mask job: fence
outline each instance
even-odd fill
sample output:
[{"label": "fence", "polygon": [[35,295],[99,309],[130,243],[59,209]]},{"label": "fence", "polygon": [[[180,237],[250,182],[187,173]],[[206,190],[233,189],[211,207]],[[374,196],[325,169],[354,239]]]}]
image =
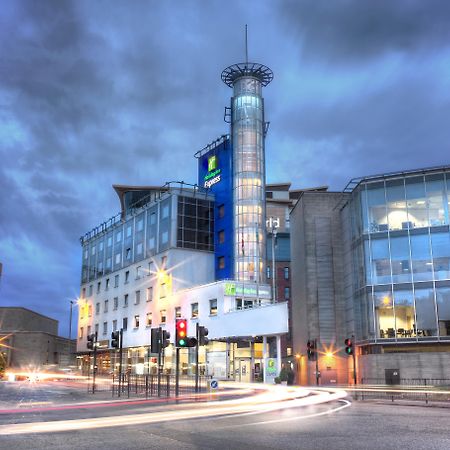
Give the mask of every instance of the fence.
[{"label": "fence", "polygon": [[356,387],[354,395],[355,399],[359,400],[376,399],[388,400],[392,402],[402,400],[423,401],[427,404],[430,402],[450,402],[450,379],[423,379],[419,378],[409,379],[400,379],[400,384],[386,384],[386,379],[370,378],[363,378],[360,385]]}]

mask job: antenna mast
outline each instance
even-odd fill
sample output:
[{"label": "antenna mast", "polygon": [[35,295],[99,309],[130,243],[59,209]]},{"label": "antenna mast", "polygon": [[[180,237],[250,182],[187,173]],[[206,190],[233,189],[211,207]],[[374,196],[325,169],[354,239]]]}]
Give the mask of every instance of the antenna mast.
[{"label": "antenna mast", "polygon": [[245,28],[245,47],[246,61],[246,65],[248,62],[248,26],[246,23]]}]

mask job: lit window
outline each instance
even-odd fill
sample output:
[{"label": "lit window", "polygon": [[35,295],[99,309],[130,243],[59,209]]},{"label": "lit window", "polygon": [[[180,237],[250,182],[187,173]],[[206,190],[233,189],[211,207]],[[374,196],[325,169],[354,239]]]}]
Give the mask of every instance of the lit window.
[{"label": "lit window", "polygon": [[104,302],[104,311],[105,313],[108,312],[108,306],[109,302],[110,301],[106,300]]},{"label": "lit window", "polygon": [[161,323],[166,323],[166,319],[167,319],[166,315],[167,313],[166,309],[164,309],[160,311]]},{"label": "lit window", "polygon": [[153,300],[153,287],[148,287],[146,293],[147,291],[146,301],[149,302]]},{"label": "lit window", "polygon": [[175,310],[175,318],[178,319],[176,318],[181,318],[181,307],[176,307]]},{"label": "lit window", "polygon": [[106,335],[107,333],[107,322],[104,322],[103,325],[103,335]]},{"label": "lit window", "polygon": [[151,327],[152,323],[152,313],[150,312],[146,314],[146,325],[147,327]]},{"label": "lit window", "polygon": [[128,321],[127,317],[124,317],[122,320],[122,327],[125,332],[127,329]]},{"label": "lit window", "polygon": [[135,315],[134,318],[134,328],[139,328],[140,321],[140,317],[139,315]]},{"label": "lit window", "polygon": [[79,334],[79,339],[83,339],[84,328],[82,327],[80,327]]},{"label": "lit window", "polygon": [[284,267],[284,279],[287,280],[289,279],[289,267]]},{"label": "lit window", "polygon": [[135,305],[138,305],[140,302],[140,290],[139,290],[135,292]]},{"label": "lit window", "polygon": [[210,309],[210,315],[217,315],[217,299],[211,299],[210,301],[209,299]]},{"label": "lit window", "polygon": [[126,294],[124,296],[124,305],[122,306],[127,307],[128,305],[128,300],[129,296],[130,295]]},{"label": "lit window", "polygon": [[125,273],[125,283],[128,283],[129,281],[129,273],[131,272],[127,271]]},{"label": "lit window", "polygon": [[191,318],[198,318],[198,303],[194,303],[192,304],[191,305]]}]

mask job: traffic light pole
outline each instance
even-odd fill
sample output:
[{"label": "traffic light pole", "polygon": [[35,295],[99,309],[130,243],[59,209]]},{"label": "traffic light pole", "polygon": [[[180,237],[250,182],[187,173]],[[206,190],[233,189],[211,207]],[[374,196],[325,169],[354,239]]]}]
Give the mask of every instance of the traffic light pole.
[{"label": "traffic light pole", "polygon": [[97,361],[97,338],[98,336],[96,331],[95,334],[95,338],[93,352],[93,377],[92,394],[95,394],[95,386],[97,367],[96,368]]},{"label": "traffic light pole", "polygon": [[318,355],[317,339],[314,340],[315,353],[315,357],[316,375],[316,385],[319,386],[319,380],[320,376],[319,372]]},{"label": "traffic light pole", "polygon": [[157,374],[158,392],[158,397],[160,397],[161,391],[161,361],[162,341],[162,329],[163,328],[159,327],[158,332],[158,344],[159,342],[158,349],[158,370]]},{"label": "traffic light pole", "polygon": [[180,349],[179,347],[176,347],[176,360],[175,377],[176,375],[175,382],[175,396],[178,397],[179,395],[179,377]]},{"label": "traffic light pole", "polygon": [[122,383],[122,364],[123,344],[123,328],[121,328],[119,334],[119,386],[118,397],[122,396],[121,395]]},{"label": "traffic light pole", "polygon": [[353,335],[352,334],[353,350],[352,354],[353,358],[353,370],[354,384],[356,387],[357,383],[357,379],[356,364],[356,351],[355,340],[355,336]]},{"label": "traffic light pole", "polygon": [[196,364],[195,383],[195,392],[198,393],[199,387],[199,337],[200,339],[199,332],[199,325],[197,321],[196,326],[196,337],[197,341],[196,348]]}]

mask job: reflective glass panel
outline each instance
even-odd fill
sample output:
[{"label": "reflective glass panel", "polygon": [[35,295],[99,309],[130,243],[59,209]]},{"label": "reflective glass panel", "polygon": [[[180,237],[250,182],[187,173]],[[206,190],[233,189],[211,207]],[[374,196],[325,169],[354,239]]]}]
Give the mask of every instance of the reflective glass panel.
[{"label": "reflective glass panel", "polygon": [[429,241],[429,235],[411,235],[411,246],[412,268],[414,281],[423,281],[432,280],[433,278],[432,266]]},{"label": "reflective glass panel", "polygon": [[428,226],[428,215],[426,203],[425,187],[423,177],[406,178],[406,192],[409,228],[419,228]]},{"label": "reflective glass panel", "polygon": [[394,180],[386,183],[386,191],[388,215],[389,230],[393,230],[408,229],[409,227],[406,206],[404,183],[403,179],[399,180]]},{"label": "reflective glass panel", "polygon": [[431,233],[433,261],[434,275],[434,279],[439,280],[446,279],[450,279],[450,236],[448,232],[443,233]]},{"label": "reflective glass panel", "polygon": [[426,177],[426,183],[427,201],[430,226],[440,226],[448,223],[448,213],[446,210],[446,200],[444,184],[443,175],[435,175],[430,177]]},{"label": "reflective glass panel", "polygon": [[416,289],[415,292],[416,312],[417,318],[417,327],[412,327],[417,330],[417,335],[420,337],[433,336],[437,336],[437,328],[435,310],[433,290],[432,288],[427,288],[423,289]]},{"label": "reflective glass panel", "polygon": [[450,336],[450,287],[439,287],[436,291],[437,304],[438,312],[438,316],[439,336]]},{"label": "reflective glass panel", "polygon": [[377,337],[382,338],[395,338],[395,318],[394,313],[393,300],[391,291],[384,291],[380,292],[374,292],[375,316],[375,321],[376,327]]},{"label": "reflective glass panel", "polygon": [[409,255],[409,240],[407,236],[400,237],[395,237],[390,239],[392,272],[393,283],[410,282],[411,280],[411,271]]},{"label": "reflective glass panel", "polygon": [[414,299],[412,290],[398,290],[394,292],[395,313],[396,321],[396,326],[397,338],[407,338],[415,336],[415,331],[413,325],[415,324],[414,309]]},{"label": "reflective glass panel", "polygon": [[389,254],[389,248],[387,239],[377,239],[371,241],[372,257],[372,268],[373,284],[384,284],[391,283],[390,263]]},{"label": "reflective glass panel", "polygon": [[377,183],[375,184],[367,186],[367,198],[369,213],[369,232],[387,231],[388,226],[387,221],[387,216],[385,194],[384,185],[381,183]]}]

